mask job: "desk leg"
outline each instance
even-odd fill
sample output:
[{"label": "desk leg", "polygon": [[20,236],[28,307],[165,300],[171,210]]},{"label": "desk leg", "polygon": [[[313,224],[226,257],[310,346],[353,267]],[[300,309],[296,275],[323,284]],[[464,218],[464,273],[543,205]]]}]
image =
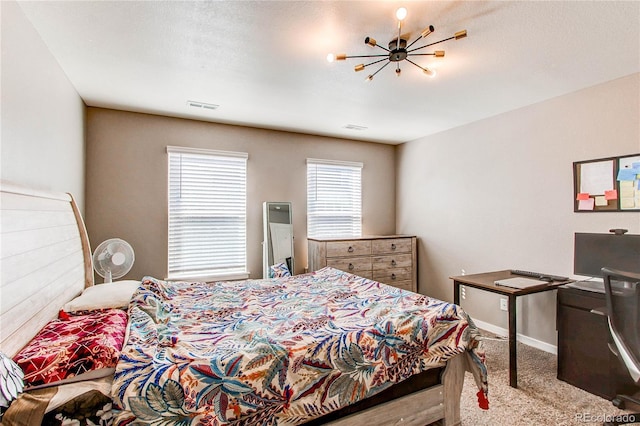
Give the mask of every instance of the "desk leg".
[{"label": "desk leg", "polygon": [[508,306],[509,324],[508,328],[509,338],[509,381],[511,387],[517,388],[517,360],[516,345],[517,343],[516,338],[517,334],[516,327],[516,296],[510,295],[508,301],[509,305]]},{"label": "desk leg", "polygon": [[460,282],[454,280],[454,304],[459,305],[460,303]]}]

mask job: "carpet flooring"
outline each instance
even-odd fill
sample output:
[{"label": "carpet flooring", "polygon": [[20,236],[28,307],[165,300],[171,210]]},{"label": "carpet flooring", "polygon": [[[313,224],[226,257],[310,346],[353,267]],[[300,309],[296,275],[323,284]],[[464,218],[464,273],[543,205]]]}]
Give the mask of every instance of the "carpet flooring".
[{"label": "carpet flooring", "polygon": [[506,425],[522,426],[541,425],[559,426],[572,425],[602,425],[605,416],[613,416],[632,412],[619,410],[609,401],[584,391],[556,378],[557,356],[552,354],[518,343],[518,389],[509,386],[508,371],[508,341],[501,340],[484,340],[488,374],[490,409],[485,411],[478,407],[476,394],[477,388],[470,373],[466,373],[461,402],[461,418],[463,426],[483,426]]}]

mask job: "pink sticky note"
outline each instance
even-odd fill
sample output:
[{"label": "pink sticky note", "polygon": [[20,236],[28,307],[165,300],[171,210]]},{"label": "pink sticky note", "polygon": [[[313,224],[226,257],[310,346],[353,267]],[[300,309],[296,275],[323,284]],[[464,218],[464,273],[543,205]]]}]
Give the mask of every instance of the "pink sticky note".
[{"label": "pink sticky note", "polygon": [[576,200],[580,201],[581,200],[587,200],[591,197],[589,197],[589,193],[578,193],[577,196]]},{"label": "pink sticky note", "polygon": [[594,208],[595,199],[594,198],[590,198],[587,200],[580,200],[578,206],[578,210],[593,210]]},{"label": "pink sticky note", "polygon": [[618,198],[617,190],[614,189],[612,190],[605,191],[605,199],[608,200],[614,200]]}]

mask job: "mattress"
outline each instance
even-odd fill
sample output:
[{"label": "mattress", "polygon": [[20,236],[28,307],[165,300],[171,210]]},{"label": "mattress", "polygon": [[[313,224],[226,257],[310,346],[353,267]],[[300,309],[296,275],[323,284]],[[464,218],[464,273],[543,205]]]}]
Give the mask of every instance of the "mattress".
[{"label": "mattress", "polygon": [[275,279],[206,283],[172,282],[146,277],[129,305],[129,338],[123,349],[115,372],[112,395],[117,412],[115,423],[123,425],[135,420],[152,423],[172,421],[187,425],[265,424],[302,424],[358,403],[422,372],[441,367],[452,357],[466,352],[475,367],[481,388],[486,392],[486,372],[483,354],[470,319],[459,306],[389,286],[331,268],[325,268],[314,273]]}]

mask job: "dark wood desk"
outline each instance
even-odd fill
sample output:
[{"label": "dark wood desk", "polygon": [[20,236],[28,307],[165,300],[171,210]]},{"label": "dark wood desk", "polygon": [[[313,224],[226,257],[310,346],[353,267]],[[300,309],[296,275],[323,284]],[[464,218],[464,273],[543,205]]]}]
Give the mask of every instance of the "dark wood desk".
[{"label": "dark wood desk", "polygon": [[509,352],[509,376],[510,386],[517,388],[517,375],[516,332],[516,298],[520,296],[554,290],[558,287],[572,281],[555,281],[524,289],[518,289],[495,285],[494,282],[502,279],[520,277],[507,270],[493,272],[449,277],[453,280],[454,286],[454,303],[460,305],[460,286],[462,285],[499,294],[508,297],[508,330]]},{"label": "dark wood desk", "polygon": [[640,391],[640,387],[634,384],[628,371],[613,352],[609,348],[608,344],[612,338],[609,331],[605,294],[581,289],[562,286],[558,289],[557,308],[558,351],[557,362],[557,378],[581,389],[609,400],[620,394],[632,395]]}]

